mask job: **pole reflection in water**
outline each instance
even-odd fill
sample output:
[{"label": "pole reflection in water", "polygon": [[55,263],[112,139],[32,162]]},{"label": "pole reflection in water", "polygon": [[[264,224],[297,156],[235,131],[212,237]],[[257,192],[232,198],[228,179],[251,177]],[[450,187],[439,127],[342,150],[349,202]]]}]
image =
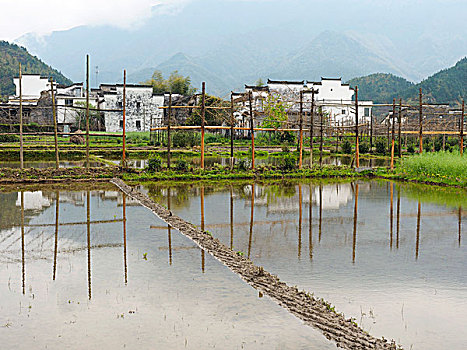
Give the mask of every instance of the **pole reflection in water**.
[{"label": "pole reflection in water", "polygon": [[233,217],[234,211],[233,204],[234,206],[233,197],[233,187],[234,186],[230,185],[230,235],[231,233],[230,240],[230,249],[233,249],[234,229],[233,224]]},{"label": "pole reflection in water", "polygon": [[311,261],[313,258],[313,247],[312,228],[312,216],[313,218],[312,211],[312,191],[313,189],[311,183],[309,186],[309,256]]},{"label": "pole reflection in water", "polygon": [[319,188],[319,231],[319,242],[321,242],[322,228],[322,186],[320,183]]},{"label": "pole reflection in water", "polygon": [[248,258],[250,258],[251,249],[253,230],[254,211],[254,207],[255,185],[254,182],[251,186],[251,210],[250,221],[249,234],[248,253]]},{"label": "pole reflection in water", "polygon": [[91,245],[90,232],[91,234],[90,225],[90,191],[87,191],[86,202],[87,227],[87,242],[88,272],[88,295],[90,301],[92,295],[91,294]]},{"label": "pole reflection in water", "polygon": [[[204,231],[205,227],[204,216],[204,186],[202,186],[201,189],[201,231],[205,232]],[[204,274],[205,270],[205,253],[203,249],[201,249],[201,259],[202,271]]]},{"label": "pole reflection in water", "polygon": [[298,257],[300,260],[301,254],[301,247],[302,241],[301,243],[302,225],[302,188],[300,183],[299,186],[299,218],[298,237]]},{"label": "pole reflection in water", "polygon": [[390,188],[390,248],[392,251],[393,243],[393,184],[392,182],[389,184]]},{"label": "pole reflection in water", "polygon": [[24,193],[22,190],[20,194],[21,202],[21,241],[22,261],[22,293],[25,294],[25,252],[24,231]]},{"label": "pole reflection in water", "polygon": [[397,195],[398,197],[397,201],[397,205],[396,224],[396,249],[400,248],[399,247],[399,241],[400,223],[400,199],[401,201],[400,194],[400,187],[398,187]]},{"label": "pole reflection in water", "polygon": [[[171,237],[171,226],[169,225],[167,225],[168,233],[168,238],[169,256],[169,265],[172,265],[172,256]],[[170,212],[171,209],[171,190],[172,189],[168,188],[167,197],[167,207]]]},{"label": "pole reflection in water", "polygon": [[125,286],[128,282],[127,278],[128,274],[127,263],[127,245],[126,224],[126,194],[122,192],[123,198],[123,210],[122,208],[123,214],[123,240],[124,252],[123,250],[124,256],[124,280]]},{"label": "pole reflection in water", "polygon": [[53,275],[53,280],[55,280],[56,276],[57,255],[58,245],[58,238],[59,218],[59,191],[56,191],[56,203],[55,210],[56,208],[55,219],[55,233],[54,252]]},{"label": "pole reflection in water", "polygon": [[355,263],[356,257],[356,249],[357,229],[357,224],[358,204],[359,186],[357,183],[355,186],[355,200],[354,209],[353,228],[353,234],[352,253],[352,262]]},{"label": "pole reflection in water", "polygon": [[459,206],[458,215],[458,242],[459,248],[461,245],[461,240],[462,222],[462,208],[463,207]]},{"label": "pole reflection in water", "polygon": [[419,254],[419,248],[420,232],[420,228],[421,210],[421,202],[422,201],[418,200],[418,207],[417,218],[417,222],[416,241],[416,246],[415,257],[417,261]]}]

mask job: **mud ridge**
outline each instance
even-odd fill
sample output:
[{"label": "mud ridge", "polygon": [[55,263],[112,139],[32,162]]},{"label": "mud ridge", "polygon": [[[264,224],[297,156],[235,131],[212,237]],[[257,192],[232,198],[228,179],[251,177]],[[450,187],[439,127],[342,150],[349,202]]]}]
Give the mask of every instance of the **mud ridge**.
[{"label": "mud ridge", "polygon": [[318,330],[328,339],[335,342],[338,347],[345,349],[402,349],[393,342],[389,342],[385,339],[375,338],[366,332],[350,319],[345,319],[344,315],[334,311],[330,304],[304,291],[299,291],[296,287],[292,287],[283,282],[276,276],[269,273],[259,266],[254,265],[252,261],[233,251],[211,235],[198,229],[194,225],[171,213],[168,209],[150,199],[148,196],[129,186],[120,179],[115,178],[110,181],[126,194],[138,201],[143,206],[149,209],[166,223],[192,240],[202,249],[210,254],[237,274],[251,286],[274,300],[306,324]]}]

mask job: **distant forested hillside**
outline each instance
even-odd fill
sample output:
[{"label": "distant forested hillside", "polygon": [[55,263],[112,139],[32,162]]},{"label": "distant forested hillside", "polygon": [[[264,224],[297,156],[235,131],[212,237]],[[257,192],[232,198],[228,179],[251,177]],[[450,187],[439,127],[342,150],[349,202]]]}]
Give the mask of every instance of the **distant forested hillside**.
[{"label": "distant forested hillside", "polygon": [[372,100],[378,103],[391,103],[394,98],[401,98],[406,101],[413,102],[418,102],[419,90],[422,87],[424,102],[432,103],[448,103],[452,105],[457,105],[463,99],[467,99],[467,57],[462,59],[454,66],[450,68],[442,70],[417,84],[414,84],[402,78],[389,74],[380,73],[352,79],[348,83],[353,87],[358,84],[359,90],[359,98],[363,100]]},{"label": "distant forested hillside", "polygon": [[414,84],[403,78],[392,74],[382,73],[377,73],[366,76],[352,79],[347,82],[353,87],[358,86],[359,94],[359,99],[364,100],[371,100],[377,103],[386,103],[392,99],[394,95],[396,95],[400,92],[408,89],[414,86]]},{"label": "distant forested hillside", "polygon": [[67,78],[58,71],[47,65],[36,57],[29,54],[26,49],[17,45],[9,43],[5,41],[0,41],[0,96],[7,96],[15,93],[15,86],[13,83],[13,77],[18,76],[19,70],[19,61],[22,65],[22,72],[29,74],[41,74],[42,76],[53,77],[59,84],[72,84],[71,80]]}]

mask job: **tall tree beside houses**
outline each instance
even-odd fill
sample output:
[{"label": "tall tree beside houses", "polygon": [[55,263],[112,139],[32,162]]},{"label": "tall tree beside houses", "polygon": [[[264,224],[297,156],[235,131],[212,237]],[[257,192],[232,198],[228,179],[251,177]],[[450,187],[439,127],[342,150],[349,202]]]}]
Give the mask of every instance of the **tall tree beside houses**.
[{"label": "tall tree beside houses", "polygon": [[178,71],[173,71],[167,79],[164,78],[162,72],[156,69],[150,79],[142,83],[143,84],[152,85],[154,93],[159,93],[170,92],[174,94],[187,95],[191,95],[195,93],[196,89],[191,86],[191,80],[189,76],[185,77],[178,73]]}]

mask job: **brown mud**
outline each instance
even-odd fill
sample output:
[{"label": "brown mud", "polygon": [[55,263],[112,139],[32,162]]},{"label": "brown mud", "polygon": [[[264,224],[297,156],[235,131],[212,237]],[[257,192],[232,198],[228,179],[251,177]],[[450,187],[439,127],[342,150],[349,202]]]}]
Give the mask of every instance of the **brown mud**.
[{"label": "brown mud", "polygon": [[385,338],[380,339],[372,336],[359,327],[352,319],[345,319],[344,315],[336,312],[330,304],[307,293],[280,281],[278,277],[267,272],[260,266],[254,265],[252,261],[242,256],[240,252],[233,251],[208,233],[200,230],[190,223],[175,215],[169,210],[151,200],[148,196],[129,186],[120,179],[115,178],[110,181],[129,196],[135,199],[172,227],[176,229],[196,243],[200,248],[209,253],[236,273],[245,281],[261,293],[268,296],[301,320],[306,324],[319,330],[328,339],[335,342],[338,347],[345,349],[402,349],[393,342],[388,342]]}]

